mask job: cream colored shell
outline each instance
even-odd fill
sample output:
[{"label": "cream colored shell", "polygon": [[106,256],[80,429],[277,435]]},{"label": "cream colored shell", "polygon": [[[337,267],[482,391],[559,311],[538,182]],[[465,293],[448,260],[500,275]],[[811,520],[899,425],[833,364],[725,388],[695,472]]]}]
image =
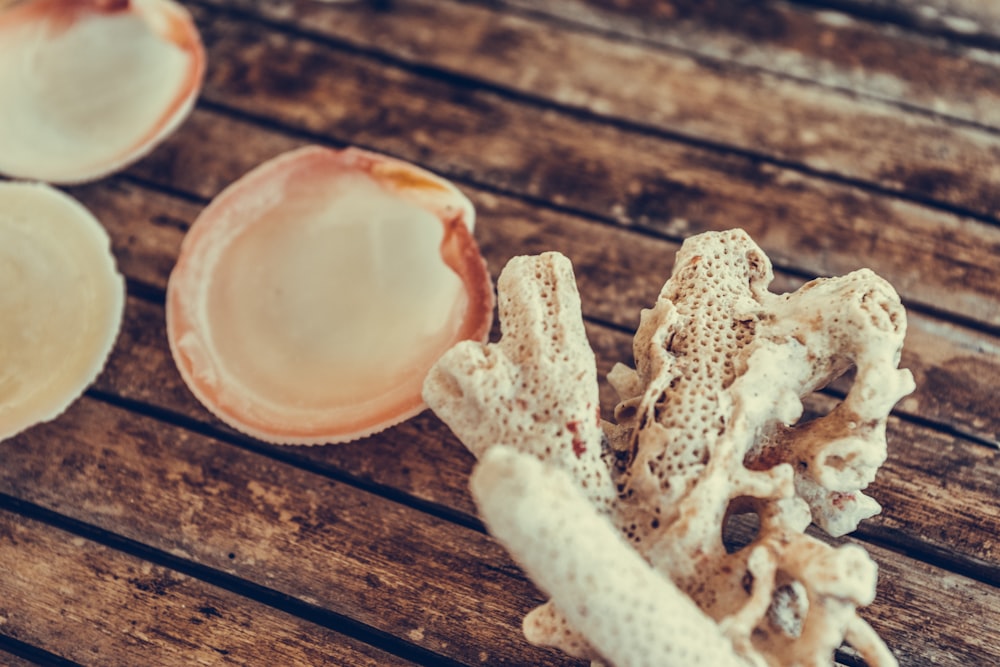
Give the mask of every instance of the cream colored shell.
[{"label": "cream colored shell", "polygon": [[191,111],[201,85],[206,60],[198,32],[185,9],[171,0],[27,0],[0,11],[0,172],[14,177],[58,183],[75,183],[100,178],[140,158],[171,133]]},{"label": "cream colored shell", "polygon": [[0,182],[0,440],[4,440],[33,425],[57,417],[95,380],[111,351],[121,323],[124,304],[124,281],[117,271],[106,231],[87,210],[67,195],[42,184]]},{"label": "cream colored shell", "polygon": [[452,184],[404,161],[353,148],[338,151],[310,145],[273,158],[231,185],[208,206],[189,231],[167,287],[167,332],[173,356],[186,385],[211,412],[243,433],[277,444],[319,444],[350,441],[381,430],[423,411],[421,388],[427,369],[456,341],[468,338],[484,341],[492,321],[492,284],[471,232],[475,215],[470,201]]},{"label": "cream colored shell", "polygon": [[[615,411],[617,424],[598,427],[596,372],[580,319],[580,304],[568,259],[554,253],[511,259],[497,285],[503,336],[497,345],[459,344],[442,358],[425,381],[424,399],[480,459],[471,487],[487,526],[553,599],[529,614],[523,628],[530,641],[615,665],[795,665],[832,663],[833,652],[846,639],[872,667],[896,664],[890,652],[855,610],[873,600],[877,567],[856,545],[834,548],[802,532],[812,521],[834,536],[848,532],[880,508],[862,492],[886,457],[885,424],[891,405],[914,388],[910,372],[897,369],[905,330],[905,314],[893,289],[869,270],[809,283],[793,294],[777,295],[766,290],[773,276],[767,256],[740,230],[696,236],[686,241],[654,307],[643,312],[634,343],[635,369],[619,364],[608,378],[623,399]],[[853,365],[857,374],[848,396],[829,415],[801,424],[802,396],[823,386]],[[729,554],[722,538],[730,516],[756,513],[760,528],[749,544]]]}]

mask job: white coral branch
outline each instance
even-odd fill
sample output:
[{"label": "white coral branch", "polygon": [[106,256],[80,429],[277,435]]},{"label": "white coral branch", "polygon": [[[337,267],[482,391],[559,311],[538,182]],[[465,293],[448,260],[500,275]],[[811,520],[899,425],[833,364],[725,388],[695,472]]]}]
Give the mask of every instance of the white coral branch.
[{"label": "white coral branch", "polygon": [[471,479],[471,488],[480,511],[492,534],[519,558],[519,563],[539,586],[550,594],[571,624],[612,664],[627,667],[703,664],[718,667],[746,667],[749,663],[737,657],[729,639],[723,635],[718,626],[669,580],[658,574],[626,543],[608,519],[598,514],[565,473],[509,448],[496,446],[482,458]]},{"label": "white coral branch", "polygon": [[[558,647],[577,657],[602,657],[616,665],[649,664],[787,665],[820,664],[847,638],[874,667],[896,664],[888,650],[855,611],[874,597],[876,567],[859,547],[834,548],[802,533],[811,519],[832,535],[844,534],[880,508],[862,492],[886,457],[885,426],[890,407],[914,386],[909,372],[897,370],[906,319],[893,288],[869,271],[810,283],[792,295],[774,295],[766,289],[772,277],[770,261],[742,231],[696,236],[685,243],[653,309],[643,311],[634,342],[635,370],[618,364],[608,378],[622,399],[615,411],[617,424],[600,426],[594,358],[584,335],[578,295],[568,260],[555,253],[512,259],[498,282],[502,338],[496,345],[461,344],[445,355],[427,378],[424,395],[428,403],[480,459],[472,487],[487,525],[553,600],[528,615],[524,630],[531,642]],[[847,397],[832,413],[801,426],[802,396],[826,384],[853,365],[858,373]],[[721,534],[729,515],[755,512],[761,528],[748,546],[729,554]]]},{"label": "white coral branch", "polygon": [[569,260],[557,253],[511,259],[498,281],[498,304],[502,330],[502,340],[494,346],[467,341],[452,348],[434,365],[424,384],[424,399],[477,457],[481,457],[492,446],[501,442],[569,471],[592,502],[609,507],[615,494],[602,455],[602,433],[595,358],[584,331],[577,288]]}]

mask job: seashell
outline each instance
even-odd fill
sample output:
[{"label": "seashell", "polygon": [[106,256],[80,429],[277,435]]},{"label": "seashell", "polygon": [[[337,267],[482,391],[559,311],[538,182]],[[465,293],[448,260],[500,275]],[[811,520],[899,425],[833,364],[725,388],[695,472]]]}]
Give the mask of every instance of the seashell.
[{"label": "seashell", "polygon": [[0,184],[0,440],[4,440],[33,425],[57,417],[96,379],[113,347],[123,316],[125,288],[110,250],[110,240],[104,228],[84,207],[67,195],[43,184],[4,182]]},{"label": "seashell", "polygon": [[198,33],[187,10],[169,0],[29,0],[0,9],[0,135],[0,172],[16,177],[58,183],[76,183],[100,178],[142,157],[171,133],[190,112],[202,84],[206,58]]},{"label": "seashell", "polygon": [[493,300],[491,280],[471,232],[475,215],[471,203],[454,185],[409,163],[355,148],[338,151],[313,146],[291,151],[261,165],[224,190],[200,215],[185,238],[167,290],[167,329],[171,350],[181,375],[195,396],[216,416],[241,432],[276,444],[313,444],[345,442],[377,432],[417,414],[425,407],[420,390],[427,371],[443,352],[462,339],[485,340],[492,322]]}]

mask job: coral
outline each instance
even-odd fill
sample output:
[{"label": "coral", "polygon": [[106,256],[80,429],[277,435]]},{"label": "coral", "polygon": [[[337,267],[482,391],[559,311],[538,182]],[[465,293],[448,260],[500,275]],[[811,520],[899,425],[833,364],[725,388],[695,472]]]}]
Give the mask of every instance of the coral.
[{"label": "coral", "polygon": [[[633,346],[635,369],[617,364],[608,377],[620,397],[613,424],[600,421],[596,364],[583,329],[579,298],[569,261],[557,253],[512,259],[498,281],[502,338],[497,344],[459,343],[436,364],[425,382],[424,399],[479,459],[470,485],[487,527],[552,599],[526,616],[524,631],[530,641],[615,665],[830,665],[834,651],[846,639],[872,667],[896,664],[890,652],[856,610],[874,599],[876,567],[863,549],[851,544],[835,547],[803,533],[812,521],[832,536],[844,535],[881,508],[863,492],[886,457],[885,424],[891,406],[914,388],[910,372],[898,369],[906,316],[892,287],[866,269],[838,278],[814,280],[790,295],[769,293],[772,272],[769,260],[744,232],[703,233],[686,241],[653,308],[643,311]],[[799,424],[803,398],[854,367],[855,375],[848,396],[827,415]],[[756,533],[744,547],[727,549],[723,530],[738,515],[756,516]]]}]

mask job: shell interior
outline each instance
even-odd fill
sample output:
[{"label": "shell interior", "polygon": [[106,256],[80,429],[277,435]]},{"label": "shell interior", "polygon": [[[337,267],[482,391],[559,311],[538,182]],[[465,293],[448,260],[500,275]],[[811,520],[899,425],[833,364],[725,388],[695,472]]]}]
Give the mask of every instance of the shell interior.
[{"label": "shell interior", "polygon": [[0,137],[0,171],[14,177],[60,183],[73,183],[99,178],[141,157],[178,125],[192,107],[202,82],[205,58],[199,36],[186,10],[167,0],[135,0],[120,2],[89,0],[34,0],[0,11]]},{"label": "shell interior", "polygon": [[485,336],[492,318],[492,294],[489,278],[470,233],[473,215],[471,204],[451,184],[407,164],[354,149],[340,152],[310,147],[281,156],[252,172],[221,194],[201,215],[189,233],[168,288],[168,332],[178,368],[197,397],[220,418],[241,431],[272,442],[310,444],[350,440],[386,427],[422,410],[421,387],[428,368],[458,339]]},{"label": "shell interior", "polygon": [[54,418],[64,411],[96,377],[109,355],[120,327],[124,304],[124,280],[117,272],[108,235],[96,219],[74,199],[43,184],[0,182],[0,441],[34,424]]}]

